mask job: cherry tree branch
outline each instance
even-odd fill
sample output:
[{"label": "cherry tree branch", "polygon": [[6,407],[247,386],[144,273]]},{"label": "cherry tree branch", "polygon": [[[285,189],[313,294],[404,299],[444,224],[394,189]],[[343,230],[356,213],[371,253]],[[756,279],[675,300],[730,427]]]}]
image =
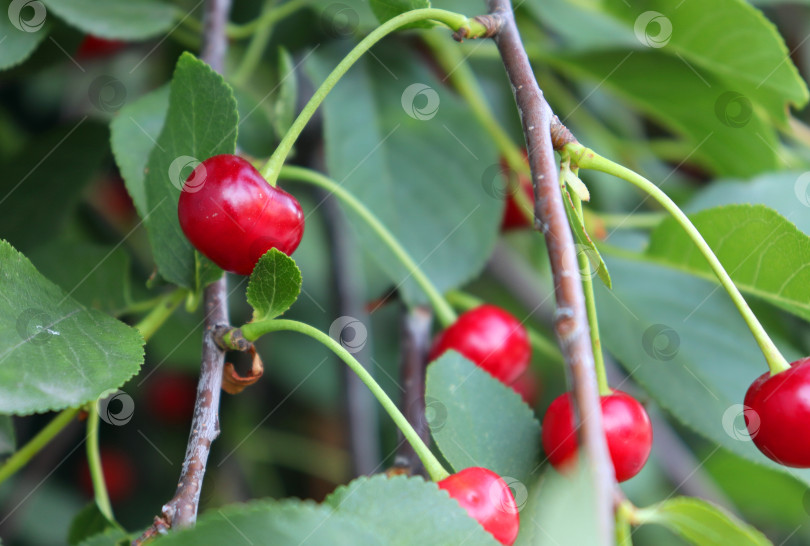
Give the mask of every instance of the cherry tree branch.
[{"label": "cherry tree branch", "polygon": [[[220,433],[218,412],[220,400],[225,353],[217,344],[214,334],[215,328],[229,325],[226,276],[219,279],[204,289],[204,326],[200,377],[198,383],[194,413],[185,456],[175,496],[162,507],[162,513],[134,544],[139,544],[172,528],[192,527],[196,521],[201,490],[212,443]],[[227,43],[225,30],[232,0],[207,0],[205,7],[204,34],[204,44],[201,58],[218,72],[222,71]]]},{"label": "cherry tree branch", "polygon": [[535,228],[544,235],[551,264],[557,308],[554,317],[554,329],[569,371],[575,407],[578,415],[580,443],[583,447],[594,476],[594,489],[601,544],[614,544],[614,517],[613,512],[615,479],[602,426],[602,418],[584,297],[580,280],[576,249],[564,207],[553,149],[575,139],[552,113],[535,78],[517,29],[509,0],[488,0],[489,17],[500,19],[500,29],[494,37],[515,97],[526,141],[535,194]]}]

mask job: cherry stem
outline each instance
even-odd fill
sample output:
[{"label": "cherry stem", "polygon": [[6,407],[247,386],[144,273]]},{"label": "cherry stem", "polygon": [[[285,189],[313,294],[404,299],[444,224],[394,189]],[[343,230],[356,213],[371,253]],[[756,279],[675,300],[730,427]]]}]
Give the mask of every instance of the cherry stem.
[{"label": "cherry stem", "polygon": [[274,152],[261,170],[261,174],[271,185],[275,186],[282,166],[297,139],[319,106],[341,78],[355,62],[377,42],[392,32],[408,24],[421,21],[432,20],[443,24],[455,31],[465,29],[467,38],[484,37],[489,30],[481,23],[458,13],[445,10],[428,8],[408,11],[390,19],[375,29],[362,40],[346,55],[315,92],[285,135]]},{"label": "cherry stem", "polygon": [[642,176],[627,168],[605,158],[576,142],[565,144],[564,151],[570,155],[571,159],[577,166],[607,173],[632,183],[655,199],[679,223],[701,252],[720,282],[731,298],[758,344],[768,364],[772,375],[789,369],[790,365],[775,345],[754,314],[730,277],[708,244],[683,211],[657,186]]},{"label": "cherry stem", "polygon": [[[308,336],[318,341],[331,350],[352,369],[377,399],[411,445],[433,481],[441,480],[449,476],[449,474],[394,403],[366,369],[343,346],[328,335],[309,325],[301,322],[283,319],[270,320],[248,323],[241,328],[242,333],[247,340],[252,342],[268,333],[278,331],[294,331]],[[229,342],[231,336],[227,333],[224,337],[225,344]]]},{"label": "cherry stem", "polygon": [[282,179],[306,182],[322,188],[340,199],[369,225],[372,230],[378,235],[405,267],[428,297],[442,325],[446,327],[455,322],[457,318],[456,314],[445,298],[397,239],[363,203],[337,183],[328,177],[314,170],[293,166],[283,166],[280,173]]},{"label": "cherry stem", "polygon": [[156,299],[155,304],[151,311],[140,321],[134,326],[141,334],[146,342],[165,322],[173,313],[186,297],[188,292],[184,289],[176,289]]},{"label": "cherry stem", "polygon": [[94,401],[89,405],[88,410],[86,437],[86,450],[89,469],[94,492],[94,496],[97,507],[104,517],[111,522],[115,521],[104,477],[99,447],[99,437],[98,432],[100,419],[98,409],[98,401]]}]

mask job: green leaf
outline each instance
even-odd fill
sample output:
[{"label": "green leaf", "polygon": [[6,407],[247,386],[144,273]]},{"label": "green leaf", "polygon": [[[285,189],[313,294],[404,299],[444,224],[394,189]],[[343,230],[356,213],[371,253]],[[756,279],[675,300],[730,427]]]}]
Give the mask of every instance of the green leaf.
[{"label": "green leaf", "polygon": [[748,176],[776,168],[779,163],[777,152],[778,140],[772,124],[763,118],[747,97],[742,95],[733,87],[709,73],[698,76],[682,60],[657,51],[599,51],[574,55],[549,55],[542,58],[573,77],[590,79],[622,98],[651,118],[687,140],[695,148],[691,157],[719,174],[735,176]]},{"label": "green leaf", "polygon": [[[658,404],[683,424],[711,442],[711,452],[723,448],[749,460],[810,483],[810,470],[786,468],[768,459],[754,446],[746,429],[742,404],[746,391],[755,378],[767,371],[767,364],[751,334],[728,296],[713,283],[670,268],[635,260],[629,260],[606,256],[614,284],[612,292],[595,285],[597,307],[601,315],[612,319],[600,321],[603,345]],[[773,338],[790,362],[803,356],[795,349]]]},{"label": "green leaf", "polygon": [[588,271],[580,271],[580,275],[585,275],[592,276],[595,272],[605,285],[610,289],[612,284],[609,272],[602,257],[595,244],[588,234],[585,227],[584,220],[575,210],[569,193],[565,189],[563,199],[566,211],[577,245],[576,244],[578,253],[584,253],[588,260],[589,266]]},{"label": "green leaf", "polygon": [[0,0],[0,71],[12,67],[22,62],[30,56],[44,38],[48,35],[49,27],[46,22],[47,18],[47,13],[43,5],[24,7],[24,4],[16,3],[12,9],[12,0]]},{"label": "green leaf", "polygon": [[67,218],[81,198],[81,191],[97,171],[107,151],[107,132],[105,127],[91,122],[81,121],[71,127],[63,127],[40,136],[20,154],[0,165],[0,196],[0,234],[22,252],[57,237]]},{"label": "green leaf", "polygon": [[75,407],[96,399],[122,385],[139,370],[143,360],[143,339],[136,330],[98,311],[86,309],[41,275],[27,259],[4,241],[0,241],[0,359],[0,413],[25,414]]},{"label": "green leaf", "polygon": [[515,392],[455,351],[449,351],[429,365],[427,371],[426,404],[428,411],[427,417],[433,438],[445,458],[456,471],[473,466],[482,466],[495,472],[507,480],[517,480],[525,487],[538,467],[540,434],[540,427],[532,411]]},{"label": "green leaf", "polygon": [[116,528],[100,511],[96,503],[92,501],[84,507],[75,517],[71,523],[68,533],[68,543],[72,546],[79,544],[89,538]]},{"label": "green leaf", "polygon": [[12,417],[7,415],[0,415],[0,455],[5,455],[13,453],[16,449],[16,436]]},{"label": "green leaf", "polygon": [[145,173],[150,154],[163,127],[169,105],[169,88],[167,84],[124,106],[110,124],[112,151],[126,186],[140,217],[145,218],[148,212],[144,182]]},{"label": "green leaf", "polygon": [[302,282],[301,273],[294,260],[274,247],[268,251],[260,258],[251,274],[247,290],[247,301],[254,308],[253,321],[269,320],[286,312],[299,296]]},{"label": "green leaf", "polygon": [[[775,211],[762,205],[727,205],[693,214],[690,218],[714,252],[739,289],[744,292],[761,298],[768,302],[810,321],[810,238]],[[647,255],[666,264],[713,281],[717,280],[706,260],[682,228],[671,218],[660,224],[652,234]]]},{"label": "green leaf", "polygon": [[[325,99],[323,114],[327,165],[330,175],[366,205],[387,227],[442,292],[457,287],[476,276],[491,255],[501,222],[503,202],[492,178],[500,173],[495,149],[463,103],[402,47],[382,44],[373,50],[377,59],[361,59]],[[412,304],[428,301],[407,271],[374,232],[353,211],[346,211],[362,245],[397,286],[406,302]],[[320,48],[307,61],[307,70],[315,81],[321,82],[342,57],[341,48]]]},{"label": "green leaf", "polygon": [[42,0],[49,10],[83,32],[107,39],[141,40],[160,35],[170,30],[176,23],[175,6],[156,0],[105,0],[101,2],[94,0]]},{"label": "green leaf", "polygon": [[681,536],[700,546],[725,546],[731,544],[742,546],[765,546],[773,544],[760,531],[740,520],[724,510],[698,498],[676,497],[637,511],[637,517],[641,524],[655,523],[666,527]]},{"label": "green leaf", "polygon": [[[430,0],[368,0],[372,11],[379,21],[383,23],[392,18],[403,13],[417,9],[427,8],[431,7]],[[428,28],[434,26],[427,21],[408,24],[401,28]]]},{"label": "green leaf", "polygon": [[224,544],[267,544],[271,541],[274,546],[299,546],[304,542],[309,546],[330,546],[383,545],[384,541],[378,540],[367,528],[367,523],[343,515],[324,505],[317,505],[311,502],[290,500],[280,501],[267,500],[238,505],[233,505],[203,514],[194,528],[172,533],[157,540],[156,545],[173,545],[220,546]]},{"label": "green leaf", "polygon": [[445,492],[438,489],[435,483],[426,481],[419,477],[396,476],[390,479],[383,474],[370,477],[362,477],[338,488],[324,500],[324,504],[332,506],[337,514],[353,517],[384,544],[406,546],[416,544],[455,544],[462,542],[466,545],[496,545],[496,541],[453,499]]},{"label": "green leaf", "polygon": [[119,314],[130,302],[129,292],[130,282],[130,257],[122,247],[110,247],[88,243],[60,242],[39,247],[29,254],[29,258],[37,269],[46,277],[55,283],[73,298],[83,305],[101,310],[114,315]]},{"label": "green leaf", "polygon": [[220,277],[221,271],[211,262],[195,251],[182,232],[177,216],[177,205],[183,181],[197,164],[214,155],[231,153],[235,151],[238,121],[236,102],[231,89],[219,74],[189,53],[184,53],[178,61],[172,81],[166,121],[149,158],[145,181],[148,210],[145,222],[159,272],[166,280],[197,291]]},{"label": "green leaf", "polygon": [[122,531],[118,529],[109,529],[104,532],[94,535],[83,540],[78,546],[125,546],[131,542],[131,537],[129,537]]}]

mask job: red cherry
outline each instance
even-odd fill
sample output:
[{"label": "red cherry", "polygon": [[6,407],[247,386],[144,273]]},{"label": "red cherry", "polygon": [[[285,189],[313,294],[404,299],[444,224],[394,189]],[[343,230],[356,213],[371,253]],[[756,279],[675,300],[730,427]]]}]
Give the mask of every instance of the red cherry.
[{"label": "red cherry", "polygon": [[91,35],[87,35],[80,44],[76,53],[77,58],[82,59],[86,59],[109,56],[122,49],[127,43],[119,40],[109,40]]},{"label": "red cherry", "polygon": [[437,336],[429,353],[429,361],[433,361],[449,349],[453,349],[460,353],[496,378],[508,385],[518,378],[527,369],[530,359],[531,351],[527,332],[521,323],[512,315],[497,306],[485,304],[461,314],[457,321]]},{"label": "red cherry", "polygon": [[792,363],[790,369],[771,376],[769,371],[756,379],[749,388],[744,399],[745,411],[744,416],[749,433],[758,449],[771,459],[786,466],[802,468],[810,468],[810,436],[806,432],[810,417],[810,356]]},{"label": "red cherry", "polygon": [[300,243],[304,228],[304,216],[300,205],[294,197],[277,187],[272,187],[248,161],[233,155],[225,154],[209,158],[196,167],[184,184],[178,203],[178,218],[184,234],[199,251],[225,270],[249,276],[260,257],[273,247],[288,255],[293,253]]},{"label": "red cherry", "polygon": [[494,536],[501,544],[512,545],[517,537],[519,530],[519,514],[512,492],[504,480],[497,474],[485,468],[479,467],[469,467],[438,482],[438,487],[448,492],[451,497],[457,500],[470,516],[479,522],[485,530]]},{"label": "red cherry", "polygon": [[184,373],[172,372],[166,372],[157,375],[148,382],[147,391],[148,409],[157,421],[171,424],[186,425],[191,421],[195,404],[197,383],[192,377]]},{"label": "red cherry", "polygon": [[[652,427],[646,411],[638,401],[626,393],[616,390],[612,394],[600,397],[604,430],[617,481],[622,482],[632,478],[642,469],[650,454],[652,443]],[[565,393],[554,400],[550,405],[544,417],[542,427],[542,446],[549,460],[556,469],[563,471],[576,461],[576,457],[578,445],[570,393]]]},{"label": "red cherry", "polygon": [[[125,500],[131,496],[135,489],[136,479],[136,468],[130,456],[124,452],[113,448],[103,447],[100,452],[103,475],[111,502],[119,502]],[[89,497],[93,497],[93,487],[88,464],[86,459],[82,459],[79,478],[81,487]]]},{"label": "red cherry", "polygon": [[512,389],[522,397],[525,403],[531,407],[535,406],[539,398],[541,387],[540,381],[538,376],[531,368],[527,368],[525,372],[514,381],[510,385]]},{"label": "red cherry", "polygon": [[[503,218],[501,228],[502,231],[527,228],[531,227],[532,223],[526,216],[515,199],[514,193],[510,193],[506,198]],[[534,193],[532,183],[530,178],[521,174],[518,178],[519,187],[530,203],[534,203]],[[511,171],[503,158],[501,158],[501,165],[503,173],[511,173]],[[523,149],[524,160],[527,160],[527,152]]]}]

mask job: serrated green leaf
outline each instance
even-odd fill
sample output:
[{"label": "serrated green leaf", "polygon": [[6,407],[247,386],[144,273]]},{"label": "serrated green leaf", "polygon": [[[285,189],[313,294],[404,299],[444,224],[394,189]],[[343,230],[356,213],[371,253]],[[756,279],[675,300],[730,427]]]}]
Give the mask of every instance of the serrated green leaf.
[{"label": "serrated green leaf", "polygon": [[0,415],[0,456],[2,456],[13,453],[16,449],[16,436],[12,417],[7,415]]},{"label": "serrated green leaf", "polygon": [[296,300],[300,294],[302,281],[301,273],[294,260],[277,249],[272,248],[260,258],[251,274],[247,290],[247,301],[254,308],[253,321],[269,320],[283,314]]},{"label": "serrated green leaf", "polygon": [[75,407],[96,399],[106,393],[119,387],[138,371],[143,361],[143,339],[136,330],[98,311],[86,309],[41,275],[25,257],[4,241],[0,241],[0,357],[0,413],[25,414]]},{"label": "serrated green leaf", "polygon": [[48,35],[49,27],[47,23],[47,14],[44,6],[36,7],[30,6],[23,11],[23,4],[17,3],[12,9],[12,0],[0,0],[0,71],[12,67],[22,62],[30,56],[44,38]]},{"label": "serrated green leaf", "polygon": [[172,533],[155,541],[160,545],[181,545],[194,544],[198,546],[220,546],[224,544],[266,544],[271,543],[275,546],[299,546],[303,543],[314,546],[356,546],[360,544],[373,546],[386,544],[366,529],[366,523],[336,512],[330,507],[309,502],[289,500],[275,501],[270,500],[230,506],[202,514],[194,528]]},{"label": "serrated green leaf", "polygon": [[195,165],[214,155],[235,152],[238,121],[237,105],[231,89],[220,75],[189,53],[184,53],[179,59],[172,79],[167,116],[156,145],[150,154],[145,182],[148,209],[145,221],[159,273],[168,281],[197,291],[223,274],[215,265],[194,250],[181,230],[177,216],[177,205],[183,182]]},{"label": "serrated green leaf", "polygon": [[445,492],[439,490],[435,483],[416,477],[397,476],[390,479],[383,474],[370,477],[361,477],[337,489],[324,500],[324,504],[332,506],[338,514],[354,517],[359,522],[384,544],[407,546],[415,544],[454,544],[462,542],[466,545],[493,545],[498,544],[460,505]]},{"label": "serrated green leaf", "polygon": [[473,466],[480,466],[490,469],[506,479],[516,480],[525,485],[531,480],[539,464],[540,427],[532,411],[515,392],[455,351],[449,351],[427,367],[426,405],[428,409],[428,420],[433,438],[445,458],[456,471]]},{"label": "serrated green leaf", "polygon": [[[442,292],[460,286],[478,274],[489,258],[496,241],[502,216],[503,198],[493,187],[493,173],[499,173],[495,148],[482,132],[466,106],[425,68],[400,47],[382,44],[373,50],[377,59],[361,59],[326,98],[323,109],[327,166],[330,175],[375,213]],[[408,272],[368,225],[352,211],[347,211],[347,216],[362,245],[394,283],[408,304],[427,302],[426,297]],[[321,82],[342,58],[341,48],[320,49],[308,58],[306,67],[313,80]],[[395,80],[380,64],[397,76]]]},{"label": "serrated green leaf", "polygon": [[140,217],[144,218],[148,212],[144,182],[146,169],[150,154],[163,127],[169,104],[169,86],[165,85],[124,106],[110,124],[112,151],[126,186]]},{"label": "serrated green leaf", "polygon": [[[94,536],[105,533],[111,530],[117,530],[114,524],[109,521],[100,511],[96,503],[92,502],[84,506],[74,518],[68,531],[68,544],[74,546],[79,544]],[[117,535],[122,535],[119,529]]]},{"label": "serrated green leaf", "polygon": [[580,271],[580,275],[587,275],[592,276],[594,271],[607,287],[611,288],[612,284],[609,271],[602,257],[595,244],[588,234],[584,224],[584,220],[577,212],[574,208],[570,195],[566,189],[563,199],[567,215],[578,246],[578,253],[584,253],[588,260],[589,266],[589,271]]},{"label": "serrated green leaf", "polygon": [[[370,8],[381,24],[396,16],[409,11],[431,7],[430,0],[369,0]],[[424,22],[411,23],[401,28],[428,28],[434,25],[424,20]]]},{"label": "serrated green leaf", "polygon": [[773,544],[761,532],[722,509],[698,498],[676,497],[638,511],[637,517],[641,524],[655,523],[666,527],[699,546],[725,546],[731,544],[742,546],[767,546]]},{"label": "serrated green leaf", "polygon": [[155,0],[105,0],[101,2],[94,0],[40,0],[47,6],[48,10],[83,32],[107,39],[141,40],[157,36],[166,32],[176,24],[175,7],[167,3]]},{"label": "serrated green leaf", "polygon": [[[694,213],[690,218],[714,252],[739,289],[746,293],[754,295],[806,320],[810,320],[810,263],[810,238],[775,211],[763,205],[727,205]],[[709,280],[717,280],[706,260],[682,228],[672,219],[667,219],[659,225],[653,233],[646,253],[648,257],[693,274],[699,275]]]}]

